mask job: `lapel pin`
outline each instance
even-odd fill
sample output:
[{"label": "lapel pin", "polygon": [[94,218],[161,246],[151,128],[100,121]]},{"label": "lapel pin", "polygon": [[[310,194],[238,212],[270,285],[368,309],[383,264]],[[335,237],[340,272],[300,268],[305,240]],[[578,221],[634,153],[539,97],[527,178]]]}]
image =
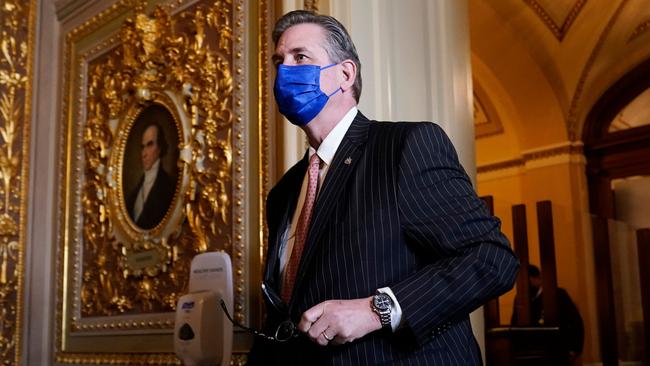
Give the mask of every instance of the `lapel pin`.
[{"label": "lapel pin", "polygon": [[353,160],[349,157],[347,158],[346,158],[344,162],[346,165],[350,165],[352,161]]}]

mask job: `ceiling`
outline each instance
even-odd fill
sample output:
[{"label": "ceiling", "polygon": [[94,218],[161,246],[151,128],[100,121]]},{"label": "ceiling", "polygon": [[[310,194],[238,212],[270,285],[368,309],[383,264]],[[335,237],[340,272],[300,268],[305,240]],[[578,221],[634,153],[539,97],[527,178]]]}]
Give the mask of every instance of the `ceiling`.
[{"label": "ceiling", "polygon": [[491,100],[504,125],[504,134],[510,128],[520,141],[523,148],[531,148],[564,140],[576,141],[580,139],[585,118],[599,97],[615,82],[636,66],[650,57],[650,0],[469,0],[472,56],[475,84],[479,84]]}]

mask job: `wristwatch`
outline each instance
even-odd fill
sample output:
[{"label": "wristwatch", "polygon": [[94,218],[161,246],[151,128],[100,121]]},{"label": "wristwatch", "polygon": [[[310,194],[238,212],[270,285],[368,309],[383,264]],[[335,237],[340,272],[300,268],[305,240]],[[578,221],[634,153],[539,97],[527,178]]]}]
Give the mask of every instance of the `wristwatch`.
[{"label": "wristwatch", "polygon": [[384,293],[377,292],[373,297],[371,303],[372,310],[379,315],[380,320],[382,327],[391,327],[391,315],[393,306],[393,302],[390,296]]}]

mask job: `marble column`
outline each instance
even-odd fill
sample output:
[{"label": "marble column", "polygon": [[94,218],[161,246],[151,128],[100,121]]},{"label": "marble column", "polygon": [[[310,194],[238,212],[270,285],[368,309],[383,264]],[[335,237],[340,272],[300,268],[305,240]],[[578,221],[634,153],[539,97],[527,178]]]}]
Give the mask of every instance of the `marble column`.
[{"label": "marble column", "polygon": [[442,126],[449,135],[458,151],[461,162],[471,176],[475,175],[475,160],[472,106],[472,91],[467,2],[463,0],[452,1],[442,0],[408,0],[400,1],[362,0],[330,0],[330,13],[345,24],[353,39],[360,55],[364,84],[359,108],[370,118],[381,120],[433,121]]}]

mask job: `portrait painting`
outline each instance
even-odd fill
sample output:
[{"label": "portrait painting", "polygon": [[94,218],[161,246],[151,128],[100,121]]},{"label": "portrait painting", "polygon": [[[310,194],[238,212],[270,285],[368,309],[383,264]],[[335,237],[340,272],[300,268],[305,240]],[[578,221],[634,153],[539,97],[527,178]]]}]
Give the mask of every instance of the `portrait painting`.
[{"label": "portrait painting", "polygon": [[128,132],[124,154],[122,170],[122,185],[123,197],[128,216],[134,225],[143,230],[150,230],[161,224],[172,205],[177,189],[179,177],[179,172],[177,164],[179,153],[179,132],[172,114],[165,106],[158,104],[153,104],[141,110]]}]

